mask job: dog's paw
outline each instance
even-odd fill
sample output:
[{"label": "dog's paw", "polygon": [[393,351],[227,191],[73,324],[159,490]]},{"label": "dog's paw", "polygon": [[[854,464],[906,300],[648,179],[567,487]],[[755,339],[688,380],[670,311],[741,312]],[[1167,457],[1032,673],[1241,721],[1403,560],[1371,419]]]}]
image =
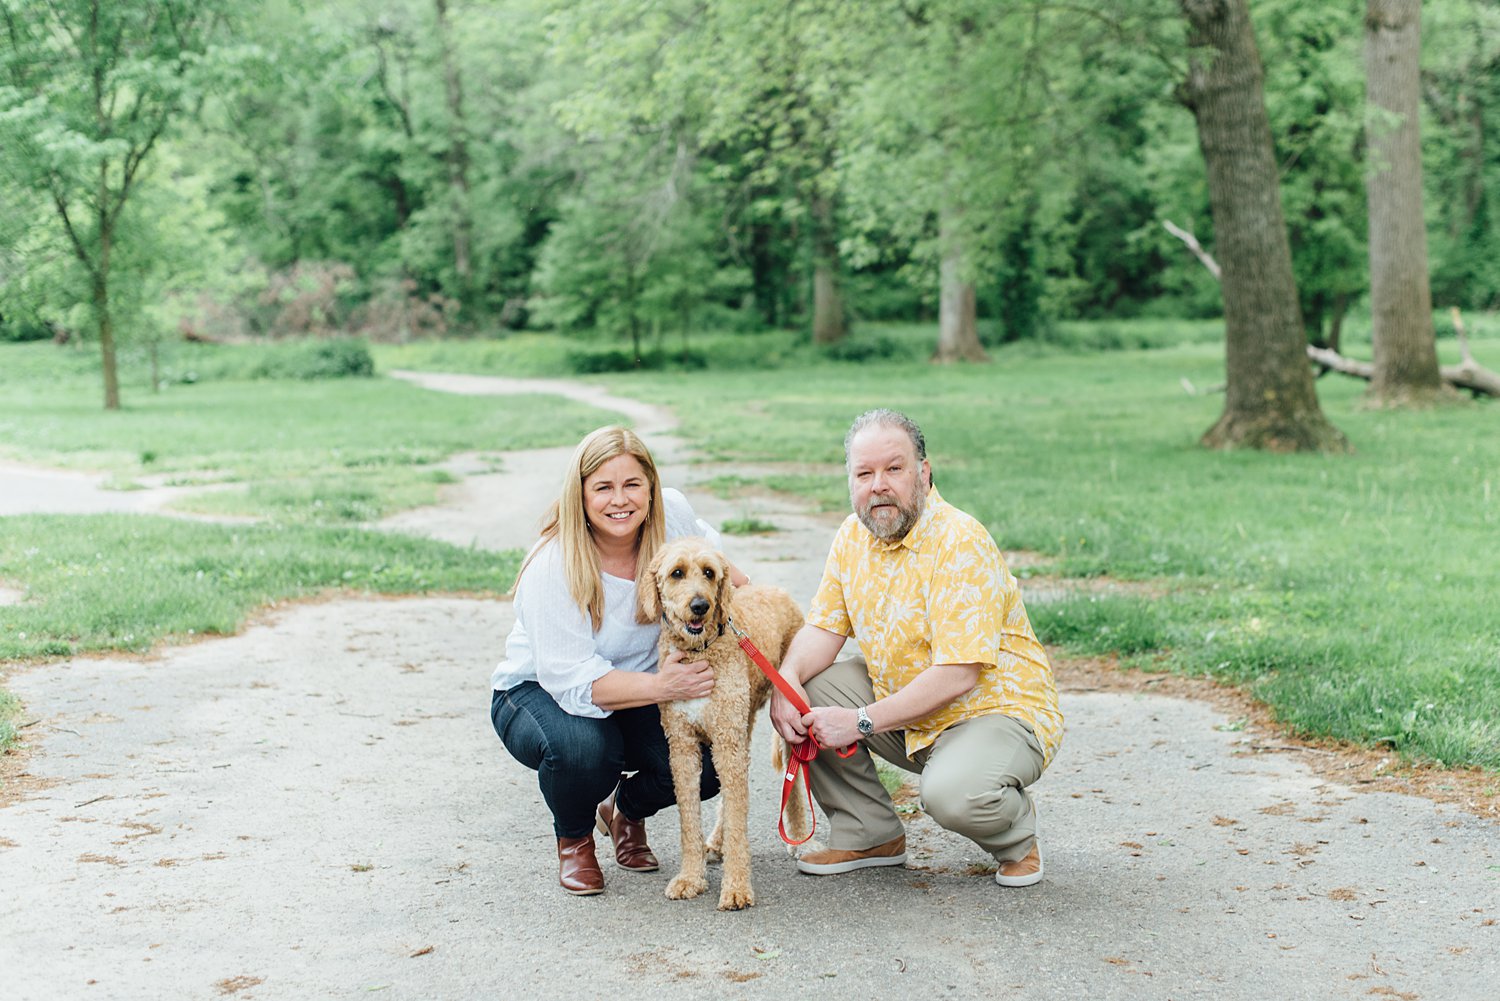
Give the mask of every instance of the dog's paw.
[{"label": "dog's paw", "polygon": [[679,875],[670,881],[665,892],[668,899],[679,900],[691,899],[700,895],[707,889],[707,879],[700,877],[696,878],[684,875]]},{"label": "dog's paw", "polygon": [[710,864],[718,864],[722,862],[723,856],[721,846],[710,843],[705,845],[705,859]]},{"label": "dog's paw", "polygon": [[717,908],[722,911],[740,910],[753,906],[755,902],[753,892],[748,886],[743,888],[731,888],[726,886],[721,892],[721,896]]}]

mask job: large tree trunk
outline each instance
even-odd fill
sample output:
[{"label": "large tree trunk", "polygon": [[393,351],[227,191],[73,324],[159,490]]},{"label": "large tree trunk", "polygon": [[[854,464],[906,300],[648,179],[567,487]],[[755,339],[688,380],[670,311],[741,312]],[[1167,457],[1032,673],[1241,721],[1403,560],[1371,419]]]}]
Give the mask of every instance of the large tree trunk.
[{"label": "large tree trunk", "polygon": [[939,343],[931,360],[936,363],[950,363],[960,361],[984,362],[989,360],[978,338],[976,316],[976,286],[966,269],[966,255],[958,226],[950,222],[944,225],[941,237],[943,252],[940,273]]},{"label": "large tree trunk", "polygon": [[452,50],[446,0],[434,0],[445,85],[445,93],[448,115],[448,149],[446,158],[449,174],[452,208],[452,236],[455,271],[460,285],[459,298],[466,301],[471,289],[471,225],[469,207],[468,158],[461,77]]},{"label": "large tree trunk", "polygon": [[826,197],[818,196],[812,202],[814,271],[813,276],[813,340],[815,344],[829,344],[841,340],[847,333],[844,302],[839,279],[839,256],[834,227],[832,206]]},{"label": "large tree trunk", "polygon": [[1365,51],[1368,143],[1371,163],[1366,182],[1369,218],[1369,249],[1374,373],[1369,394],[1385,405],[1424,404],[1444,395],[1435,346],[1422,193],[1422,176],[1419,125],[1420,0],[1367,0]]},{"label": "large tree trunk", "polygon": [[1263,96],[1261,63],[1245,0],[1179,0],[1189,26],[1190,63],[1180,96],[1194,113],[1206,166],[1222,279],[1226,333],[1226,404],[1221,418],[1201,439],[1208,447],[1247,447],[1279,451],[1345,451],[1349,446],[1343,434],[1326,419],[1319,404],[1305,353],[1305,340],[1279,192],[1279,183]]},{"label": "large tree trunk", "polygon": [[[110,211],[107,164],[101,162],[99,168],[99,190],[96,211],[99,245],[98,255],[90,268],[92,291],[92,302],[100,345],[104,387],[104,406],[106,410],[120,410],[120,402],[115,341],[110,309],[108,284],[111,259],[113,223]],[[90,263],[85,255],[81,255],[87,267]]]}]

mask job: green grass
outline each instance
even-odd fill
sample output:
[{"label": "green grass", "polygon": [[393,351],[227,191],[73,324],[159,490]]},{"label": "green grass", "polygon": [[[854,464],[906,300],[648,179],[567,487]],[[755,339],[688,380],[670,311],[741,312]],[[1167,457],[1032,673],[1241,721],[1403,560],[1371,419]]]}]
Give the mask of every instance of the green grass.
[{"label": "green grass", "polygon": [[[1137,324],[1107,336],[1084,325],[1059,338],[1084,351],[1034,343],[997,348],[991,365],[937,368],[924,364],[933,331],[916,326],[861,331],[857,364],[837,363],[786,334],[692,338],[710,370],[642,372],[591,378],[618,393],[671,402],[692,379],[695,402],[682,429],[711,458],[839,464],[842,435],[852,415],[877,404],[906,409],[927,431],[937,482],[945,497],[981,518],[1003,547],[1045,553],[1062,575],[1150,581],[1149,595],[1123,591],[1034,604],[1032,614],[1043,639],[1075,652],[1120,652],[1127,661],[1243,684],[1297,731],[1390,747],[1406,758],[1500,770],[1500,629],[1492,610],[1500,579],[1493,541],[1500,526],[1500,405],[1490,400],[1411,414],[1365,409],[1362,383],[1330,374],[1318,384],[1325,409],[1357,447],[1350,457],[1208,452],[1195,443],[1224,406],[1222,396],[1188,396],[1179,384],[1216,385],[1223,380],[1222,347],[1200,341],[1207,327]],[[338,482],[379,469],[419,492],[436,459],[456,448],[499,449],[575,438],[600,417],[596,411],[542,410],[538,397],[512,402],[432,395],[379,379],[316,383],[212,381],[173,385],[159,397],[127,388],[125,414],[104,415],[87,361],[56,364],[47,344],[34,356],[0,352],[0,445],[14,456],[114,469],[124,480],[158,470],[184,477],[229,475],[256,486],[250,507],[279,513],[289,559],[327,537],[341,540],[323,568],[281,578],[226,602],[218,615],[174,621],[165,635],[234,627],[236,608],[341,583],[363,588],[376,565],[405,565],[382,549],[385,537],[297,520],[318,502],[361,520],[393,489]],[[168,605],[186,602],[185,575],[214,592],[270,533],[134,519],[4,519],[0,578],[34,595],[28,605],[0,608],[0,637],[47,584],[54,625],[38,649],[0,646],[0,658],[124,643],[130,588],[103,592],[97,613],[88,598],[69,596],[109,568],[143,595],[174,581]],[[398,366],[500,374],[564,375],[580,343],[560,338],[517,338],[374,349],[379,371]],[[840,477],[786,473],[763,485],[804,494],[830,509],[846,504]],[[148,552],[191,537],[194,549],[221,553],[217,569],[150,561]],[[1490,318],[1475,317],[1469,324],[1478,359],[1500,368],[1500,343]],[[457,569],[428,574],[433,587],[465,587]],[[1098,350],[1133,339],[1157,345],[1150,350]],[[1453,340],[1438,342],[1445,361],[1458,360]],[[131,543],[128,532],[159,532],[149,543]],[[69,543],[73,534],[95,535],[94,547]]]},{"label": "green grass", "polygon": [[[574,443],[588,430],[619,416],[555,397],[489,398],[441,394],[384,378],[265,378],[308,352],[300,345],[165,345],[160,356],[163,391],[154,394],[144,354],[126,351],[121,358],[122,411],[104,412],[96,350],[40,344],[0,345],[0,456],[42,464],[109,472],[114,485],[128,489],[148,476],[169,484],[230,483],[229,487],[190,494],[180,505],[193,511],[258,516],[264,525],[231,526],[190,523],[163,517],[0,517],[0,583],[25,591],[24,603],[0,606],[0,663],[105,650],[148,650],[161,640],[235,631],[257,607],[335,589],[388,594],[458,591],[503,592],[513,580],[520,553],[484,553],[354,527],[400,509],[430,502],[452,475],[433,465],[460,450],[489,452]],[[0,689],[0,750],[14,739],[15,698]]]},{"label": "green grass", "polygon": [[262,517],[281,522],[315,523],[320,522],[353,523],[373,522],[401,510],[436,503],[439,487],[459,481],[457,477],[443,469],[376,469],[317,476],[309,474],[218,490],[202,490],[173,505],[177,510],[210,515]]},{"label": "green grass", "polygon": [[502,592],[508,589],[519,566],[519,551],[483,552],[396,534],[330,526],[251,525],[228,528],[154,515],[35,516],[0,517],[0,578],[26,589],[24,603],[0,607],[0,661],[52,657],[107,650],[146,651],[161,641],[236,632],[251,612],[270,603],[334,590],[393,595],[435,592]]},{"label": "green grass", "polygon": [[733,535],[748,535],[773,533],[779,531],[778,527],[774,524],[752,516],[727,519],[719,526],[723,533]]},{"label": "green grass", "polygon": [[43,344],[0,346],[0,455],[77,468],[110,470],[123,479],[152,474],[170,474],[185,482],[200,478],[247,480],[295,479],[329,472],[428,466],[459,450],[492,451],[573,443],[588,430],[620,416],[553,396],[481,397],[433,392],[391,379],[285,380],[229,380],[170,385],[160,393],[126,384],[121,412],[104,412],[94,370],[28,378],[39,362],[58,358],[76,365],[78,353]]},{"label": "green grass", "polygon": [[[1416,759],[1500,769],[1500,630],[1493,608],[1500,581],[1493,542],[1500,527],[1500,411],[1492,400],[1411,414],[1371,410],[1362,405],[1363,383],[1332,375],[1319,384],[1326,411],[1357,446],[1353,456],[1331,457],[1208,452],[1195,443],[1222,410],[1223,396],[1189,397],[1178,385],[1184,376],[1200,387],[1223,381],[1221,348],[1193,346],[1100,355],[1061,354],[1030,346],[998,350],[991,365],[945,368],[888,363],[778,371],[775,378],[734,371],[714,375],[715,408],[697,408],[686,430],[708,454],[723,460],[839,462],[842,433],[853,415],[876,404],[903,408],[924,424],[939,486],[945,497],[981,518],[1004,547],[1047,553],[1062,574],[1156,581],[1168,597],[1084,597],[1032,610],[1042,638],[1080,652],[1119,651],[1139,662],[1243,684],[1298,731],[1388,746]],[[672,398],[673,376],[648,373],[611,377],[611,389],[648,398]],[[1500,340],[1475,342],[1480,359],[1500,359]],[[1441,342],[1444,361],[1456,361],[1456,345]]]}]

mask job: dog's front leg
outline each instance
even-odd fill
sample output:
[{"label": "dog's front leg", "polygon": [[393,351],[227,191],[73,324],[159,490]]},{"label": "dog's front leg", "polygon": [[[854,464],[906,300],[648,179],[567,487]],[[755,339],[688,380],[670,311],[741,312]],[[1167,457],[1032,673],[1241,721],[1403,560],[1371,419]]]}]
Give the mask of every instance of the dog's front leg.
[{"label": "dog's front leg", "polygon": [[665,895],[670,899],[689,899],[702,894],[707,888],[705,855],[700,808],[701,748],[696,734],[678,720],[678,725],[668,727],[670,763],[679,811],[681,838],[681,865],[679,873],[668,884]]},{"label": "dog's front leg", "polygon": [[717,739],[712,748],[715,766],[721,781],[721,810],[719,822],[722,838],[724,860],[721,893],[718,910],[738,910],[755,904],[750,875],[751,863],[748,841],[748,781],[749,755],[745,740],[738,733],[735,738]]}]

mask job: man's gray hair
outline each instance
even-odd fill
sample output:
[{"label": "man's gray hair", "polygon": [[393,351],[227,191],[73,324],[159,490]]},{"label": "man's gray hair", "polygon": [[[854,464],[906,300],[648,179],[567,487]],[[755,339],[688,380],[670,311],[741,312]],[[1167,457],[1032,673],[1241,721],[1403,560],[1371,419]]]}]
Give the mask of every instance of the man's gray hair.
[{"label": "man's gray hair", "polygon": [[900,412],[885,408],[878,408],[867,411],[855,418],[844,438],[844,452],[847,469],[849,463],[851,446],[855,437],[865,429],[876,426],[898,428],[908,435],[914,448],[916,459],[919,464],[927,458],[925,438],[920,428],[911,418]]}]

